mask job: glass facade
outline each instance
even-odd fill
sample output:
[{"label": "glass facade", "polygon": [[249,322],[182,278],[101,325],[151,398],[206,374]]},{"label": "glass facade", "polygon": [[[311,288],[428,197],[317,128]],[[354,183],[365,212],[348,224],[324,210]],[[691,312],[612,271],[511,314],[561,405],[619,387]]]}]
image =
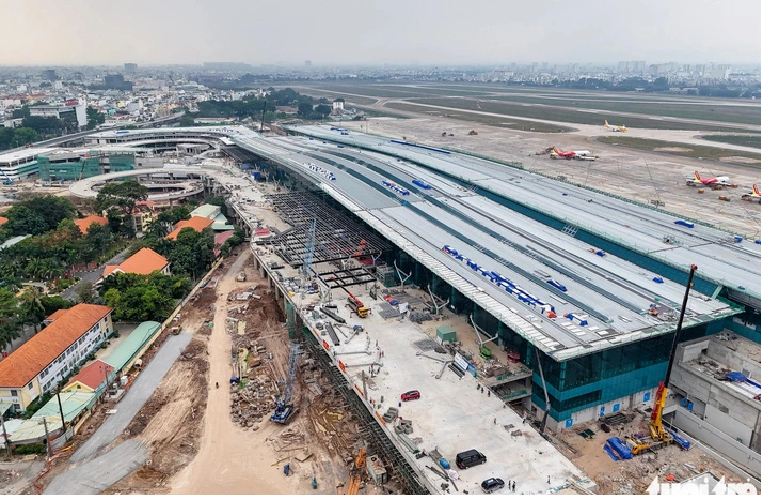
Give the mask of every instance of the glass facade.
[{"label": "glass facade", "polygon": [[71,181],[78,180],[81,174],[83,179],[102,175],[105,171],[116,172],[134,169],[135,160],[133,152],[110,152],[102,154],[94,154],[84,157],[74,157],[63,160],[51,162],[50,157],[46,156],[38,156],[37,160],[40,179],[48,181]]}]

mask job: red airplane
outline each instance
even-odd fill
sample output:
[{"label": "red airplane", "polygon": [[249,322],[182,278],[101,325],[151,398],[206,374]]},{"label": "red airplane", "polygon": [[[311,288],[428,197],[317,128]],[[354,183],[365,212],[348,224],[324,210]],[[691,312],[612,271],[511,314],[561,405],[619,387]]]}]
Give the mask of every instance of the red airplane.
[{"label": "red airplane", "polygon": [[727,176],[708,178],[701,178],[698,172],[696,171],[694,172],[695,176],[693,182],[698,183],[705,185],[712,185],[717,184],[726,185],[730,184],[730,180]]}]

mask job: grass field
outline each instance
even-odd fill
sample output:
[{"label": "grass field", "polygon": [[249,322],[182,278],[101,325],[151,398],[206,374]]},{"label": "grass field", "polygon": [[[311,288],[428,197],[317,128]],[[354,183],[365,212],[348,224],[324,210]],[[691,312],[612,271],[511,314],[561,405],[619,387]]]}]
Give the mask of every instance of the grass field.
[{"label": "grass field", "polygon": [[448,112],[444,110],[439,111],[426,107],[422,107],[411,103],[387,103],[384,108],[390,108],[418,113],[422,115],[429,115],[440,116],[449,115],[451,118],[463,121],[472,122],[530,132],[551,133],[573,132],[575,129],[571,127],[527,120],[517,120],[506,117],[500,117],[484,115],[462,111]]},{"label": "grass field", "polygon": [[735,145],[756,148],[761,149],[761,135],[753,135],[745,134],[743,135],[712,135],[700,136],[704,139],[711,141],[720,142]]},{"label": "grass field", "polygon": [[[640,101],[628,99],[622,94],[620,101],[593,99],[582,100],[577,98],[546,97],[539,95],[506,95],[491,98],[497,100],[513,102],[551,105],[569,108],[581,108],[633,113],[645,116],[661,116],[675,118],[761,125],[761,106],[751,105],[707,104],[696,102],[690,103],[658,101],[648,100]],[[620,117],[616,119],[627,119],[630,117]]]},{"label": "grass field", "polygon": [[[376,101],[371,98],[386,98],[403,100],[407,103],[420,103],[469,110],[481,110],[504,115],[506,124],[470,116],[458,116],[463,119],[514,128],[523,128],[525,124],[510,121],[510,117],[549,120],[574,124],[601,125],[604,120],[635,128],[719,132],[735,132],[739,128],[723,126],[718,122],[761,125],[761,106],[743,100],[723,99],[662,93],[622,93],[551,88],[511,86],[498,84],[416,82],[360,81],[340,81],[330,83],[320,82],[299,82],[299,86],[313,88],[313,92],[335,97],[341,96],[358,105],[370,105]],[[662,119],[663,117],[709,122],[676,122]],[[633,114],[619,117],[617,113]],[[426,111],[405,108],[414,111]]]},{"label": "grass field", "polygon": [[413,102],[424,104],[472,110],[481,110],[511,116],[574,123],[597,125],[602,125],[605,119],[617,125],[624,124],[631,127],[672,130],[719,131],[732,130],[732,128],[720,128],[706,124],[697,124],[663,121],[645,117],[639,118],[627,118],[625,122],[604,112],[592,112],[562,107],[529,105],[517,103],[486,101],[477,102],[472,100],[437,98],[439,99],[417,99]]},{"label": "grass field", "polygon": [[729,157],[740,157],[746,160],[735,160],[749,165],[761,167],[761,154],[704,146],[699,146],[677,142],[619,136],[607,136],[596,138],[598,142],[611,145],[615,145],[639,150],[656,151],[674,155],[720,161],[733,162]]}]

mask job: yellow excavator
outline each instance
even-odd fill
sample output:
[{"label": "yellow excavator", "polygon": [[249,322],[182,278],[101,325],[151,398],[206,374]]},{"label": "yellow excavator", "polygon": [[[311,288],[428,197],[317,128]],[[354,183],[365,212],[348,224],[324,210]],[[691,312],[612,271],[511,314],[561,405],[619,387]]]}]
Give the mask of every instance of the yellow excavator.
[{"label": "yellow excavator", "polygon": [[649,426],[650,437],[633,437],[627,438],[627,444],[634,455],[640,454],[646,451],[659,449],[673,442],[677,442],[685,450],[689,449],[689,442],[665,426],[662,419],[663,412],[668,394],[668,387],[673,366],[676,349],[678,345],[689,296],[689,292],[693,284],[693,279],[697,266],[692,263],[689,274],[682,306],[673,340],[665,379],[659,383]]},{"label": "yellow excavator", "polygon": [[364,472],[366,465],[366,450],[362,448],[354,460],[354,464],[352,468],[351,477],[346,491],[342,490],[343,484],[337,487],[337,495],[357,495],[361,486]]}]

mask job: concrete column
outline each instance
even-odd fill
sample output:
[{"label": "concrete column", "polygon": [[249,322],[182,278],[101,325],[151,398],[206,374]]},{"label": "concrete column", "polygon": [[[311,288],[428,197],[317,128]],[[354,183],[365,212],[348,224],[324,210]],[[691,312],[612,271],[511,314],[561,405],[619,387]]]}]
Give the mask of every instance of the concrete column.
[{"label": "concrete column", "polygon": [[499,337],[498,336],[497,342],[500,347],[504,348],[505,338],[505,333],[506,329],[504,323],[500,320],[498,320],[498,328],[497,332]]}]

